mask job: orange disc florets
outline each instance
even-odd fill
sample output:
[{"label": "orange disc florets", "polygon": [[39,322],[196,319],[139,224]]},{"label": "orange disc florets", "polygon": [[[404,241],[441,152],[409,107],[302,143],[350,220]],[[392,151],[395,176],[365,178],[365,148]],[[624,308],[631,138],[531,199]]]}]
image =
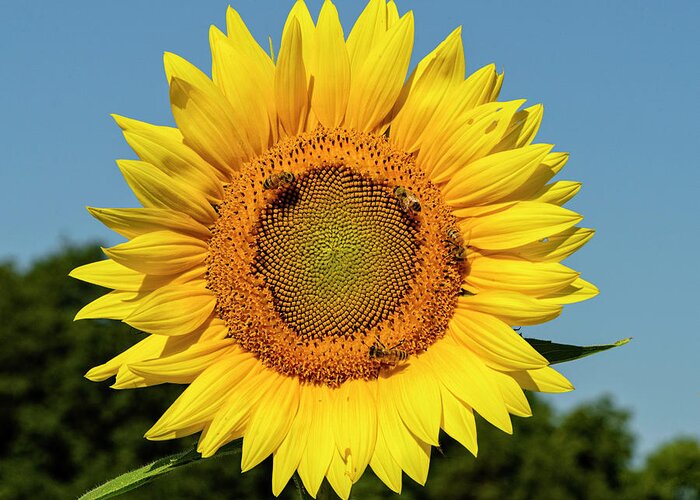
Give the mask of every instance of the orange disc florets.
[{"label": "orange disc florets", "polygon": [[464,263],[455,256],[447,235],[455,222],[438,191],[414,164],[411,156],[394,150],[383,137],[344,130],[321,129],[284,141],[241,169],[240,176],[228,185],[210,244],[207,279],[210,288],[217,294],[217,311],[238,343],[275,370],[302,380],[335,386],[351,378],[376,378],[382,368],[389,368],[413,354],[420,353],[442,336],[453,311],[464,272]]}]

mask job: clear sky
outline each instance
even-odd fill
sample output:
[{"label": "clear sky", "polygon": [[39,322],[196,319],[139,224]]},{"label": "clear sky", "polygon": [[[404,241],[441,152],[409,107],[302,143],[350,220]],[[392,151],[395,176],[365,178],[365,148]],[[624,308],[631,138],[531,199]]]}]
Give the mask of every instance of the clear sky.
[{"label": "clear sky", "polygon": [[[413,8],[416,18],[414,64],[458,25],[462,25],[469,73],[492,61],[507,74],[501,98],[527,98],[530,104],[543,102],[546,114],[538,138],[572,154],[560,178],[583,181],[583,190],[568,206],[586,215],[585,224],[598,230],[596,237],[567,263],[601,288],[601,295],[589,302],[566,307],[563,316],[545,326],[525,328],[526,336],[576,343],[602,343],[633,335],[634,342],[625,347],[560,367],[578,388],[574,393],[547,398],[561,409],[606,393],[634,413],[633,428],[638,435],[641,453],[680,433],[700,437],[699,293],[700,272],[695,253],[700,245],[697,196],[700,185],[698,158],[700,98],[699,32],[700,2],[586,1],[397,1],[401,13]],[[108,113],[116,113],[160,124],[172,124],[161,54],[166,50],[177,53],[209,71],[208,25],[225,26],[226,1],[171,2],[166,0],[99,2],[84,0],[71,2],[6,2],[0,34],[0,186],[0,260],[12,259],[23,265],[68,241],[116,243],[117,239],[89,216],[83,206],[116,207],[136,205],[113,160],[133,157]],[[233,3],[266,48],[268,33],[277,45],[290,0],[241,0]],[[337,1],[345,27],[349,28],[365,2]],[[321,1],[310,1],[311,11],[317,14]]]}]

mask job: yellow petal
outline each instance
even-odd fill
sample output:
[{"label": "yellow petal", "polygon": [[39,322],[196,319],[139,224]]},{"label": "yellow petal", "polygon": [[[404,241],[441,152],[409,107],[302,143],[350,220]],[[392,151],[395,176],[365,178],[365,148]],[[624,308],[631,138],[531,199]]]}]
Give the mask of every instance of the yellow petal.
[{"label": "yellow petal", "polygon": [[288,32],[295,21],[299,26],[301,33],[301,37],[303,60],[306,70],[307,83],[310,80],[312,72],[315,67],[316,51],[315,46],[316,29],[313,20],[307,7],[303,0],[297,0],[293,6],[289,13],[283,29],[282,39],[288,36]]},{"label": "yellow petal", "polygon": [[457,91],[454,113],[461,114],[481,105],[495,100],[494,95],[498,95],[502,81],[502,74],[499,75],[494,64],[490,64],[481,68],[468,77]]},{"label": "yellow petal", "polygon": [[548,361],[542,356],[525,340],[502,321],[491,315],[469,310],[457,309],[449,326],[449,330],[456,340],[480,356],[485,364],[493,368],[503,370],[517,370],[537,368],[548,365]]},{"label": "yellow petal", "polygon": [[[232,353],[238,348],[232,346],[232,341],[228,339],[222,341],[222,337],[210,340],[202,339],[204,332],[209,329],[203,324],[198,330],[187,336],[164,338],[168,339],[159,355],[155,355],[147,357],[135,358],[133,363],[129,362],[121,364],[118,370],[115,383],[110,387],[114,389],[130,389],[151,386],[166,383],[190,383],[219,357]],[[207,352],[202,352],[205,346],[209,346]],[[198,432],[202,428],[197,428],[190,433]]]},{"label": "yellow petal", "polygon": [[[221,174],[184,143],[184,138],[178,128],[159,126],[113,114],[112,117],[125,134],[146,138],[150,141],[168,150],[168,155],[174,155],[180,161],[186,162],[189,168],[197,170],[208,176],[215,175],[219,181],[226,179]],[[171,160],[168,158],[161,161],[162,165],[157,165],[164,170],[176,170],[177,163],[173,163],[171,168]],[[151,154],[152,160],[155,165],[155,154]]]},{"label": "yellow petal", "polygon": [[413,362],[402,370],[383,381],[389,388],[382,392],[383,397],[391,398],[387,403],[392,401],[402,420],[411,432],[426,443],[437,446],[440,426],[440,394],[439,385],[427,364],[419,360]]},{"label": "yellow petal", "polygon": [[137,308],[141,300],[146,294],[138,292],[119,291],[117,290],[108,293],[91,302],[78,311],[74,319],[75,321],[85,319],[95,319],[99,318],[120,320],[129,315],[133,310]]},{"label": "yellow petal", "polygon": [[292,18],[289,24],[289,28],[284,31],[275,72],[275,97],[280,123],[287,135],[296,135],[304,129],[309,104],[308,100],[307,73],[303,59],[302,30],[296,18]]},{"label": "yellow petal", "polygon": [[274,102],[273,91],[274,72],[267,57],[268,64],[261,64],[246,47],[234,44],[213,25],[210,30],[210,42],[212,54],[212,80],[231,103],[232,119],[241,129],[255,153],[259,154],[268,148],[270,133],[270,122],[268,106]]},{"label": "yellow petal", "polygon": [[258,60],[258,64],[273,68],[273,63],[265,51],[256,41],[237,11],[229,5],[226,16],[227,30],[227,34],[233,46],[242,48],[247,53],[248,57],[253,58]]},{"label": "yellow petal", "polygon": [[413,16],[410,12],[382,36],[371,50],[364,61],[352,75],[345,123],[347,127],[362,131],[375,132],[383,122],[394,106],[406,77],[413,44],[414,26]]},{"label": "yellow petal", "polygon": [[440,131],[432,130],[430,135],[426,134],[425,142],[426,146],[421,148],[415,162],[428,173],[432,182],[437,183],[442,183],[452,178],[454,174],[473,161],[483,157],[501,140],[513,115],[524,100],[501,103],[489,103],[478,107],[457,117],[454,121],[448,124]]},{"label": "yellow petal", "polygon": [[140,290],[147,276],[147,275],[123,266],[111,260],[107,260],[99,261],[84,265],[72,270],[69,274],[70,277],[109,288],[135,292]]},{"label": "yellow petal", "polygon": [[229,337],[229,330],[224,321],[214,315],[195,332],[191,334],[201,341],[207,341],[220,340]]},{"label": "yellow petal", "polygon": [[569,157],[569,154],[565,152],[557,152],[549,154],[543,163],[552,171],[554,175],[555,175],[561,171],[567,162]]},{"label": "yellow petal", "polygon": [[271,386],[258,402],[248,424],[243,442],[241,464],[242,473],[249,470],[258,464],[277,449],[287,435],[299,406],[300,387],[297,379],[289,377],[280,377],[276,384]]},{"label": "yellow petal", "polygon": [[146,434],[145,437],[150,440],[170,439],[168,434],[178,429],[186,428],[198,424],[203,426],[214,417],[217,412],[223,405],[227,396],[236,386],[259,362],[249,353],[242,351],[237,351],[227,356],[223,357],[210,366],[195,379],[176,400]]},{"label": "yellow petal", "polygon": [[505,374],[515,379],[522,388],[532,391],[555,393],[568,392],[574,389],[573,385],[562,375],[555,370],[549,367],[545,367],[537,369],[524,371],[508,372]]},{"label": "yellow petal", "polygon": [[573,227],[551,236],[545,239],[536,241],[523,246],[505,250],[508,254],[534,261],[544,261],[559,262],[574,253],[589,241],[596,232],[592,229],[577,227]]},{"label": "yellow petal", "polygon": [[222,446],[235,437],[243,435],[243,428],[256,408],[259,401],[272,387],[277,387],[282,376],[271,370],[264,368],[258,363],[245,379],[233,384],[229,385],[228,394],[224,396],[223,404],[212,420],[207,432],[201,435],[198,445],[198,450],[204,458],[212,456]]},{"label": "yellow petal", "polygon": [[74,278],[104,287],[133,292],[142,292],[154,290],[170,283],[183,283],[202,278],[207,270],[204,266],[196,267],[180,274],[159,276],[145,274],[126,267],[108,259],[78,267],[68,275]]},{"label": "yellow petal", "polygon": [[110,386],[111,389],[119,390],[140,388],[158,385],[162,382],[154,380],[148,380],[143,377],[132,372],[126,364],[119,367],[115,380],[115,383]]},{"label": "yellow petal", "polygon": [[478,454],[478,448],[475,419],[472,409],[454,396],[445,386],[441,386],[442,416],[441,426],[445,432],[461,444],[475,456]]},{"label": "yellow petal", "polygon": [[368,464],[373,452],[376,439],[377,420],[376,407],[376,384],[362,380],[354,380],[343,384],[336,390],[335,401],[334,435],[337,449],[348,467],[346,471],[351,481],[355,482],[360,478]]},{"label": "yellow petal", "polygon": [[406,85],[403,92],[407,93],[403,106],[391,124],[390,139],[401,149],[407,152],[413,152],[419,147],[423,133],[431,119],[439,108],[451,89],[457,85],[463,80],[465,71],[465,63],[460,27],[455,30],[433,51],[429,54],[417,65],[416,69]]},{"label": "yellow petal", "polygon": [[[491,101],[491,95],[497,80],[497,76],[494,64],[482,68],[458,85],[450,88],[428,121],[418,141],[418,148],[430,147],[436,141],[440,141],[444,132],[478,107]],[[426,170],[432,166],[426,165]]]},{"label": "yellow petal", "polygon": [[156,231],[138,236],[131,240],[108,249],[102,249],[111,259],[127,267],[144,273],[162,275],[179,273],[196,266],[205,260],[208,249],[207,244],[200,240],[170,231]]},{"label": "yellow petal", "polygon": [[417,438],[407,429],[393,405],[380,404],[385,398],[381,395],[387,390],[392,389],[383,382],[387,381],[380,376],[379,383],[378,428],[381,433],[392,457],[406,473],[410,477],[420,484],[424,484],[427,478],[430,456],[430,445]]},{"label": "yellow petal", "polygon": [[[314,398],[316,392],[305,385],[299,387],[300,394],[298,411],[287,434],[277,449],[274,453],[272,480],[272,489],[275,496],[280,494],[299,465],[309,437],[309,421],[314,418],[314,409],[315,405]],[[324,469],[321,477],[326,473]]]},{"label": "yellow petal", "polygon": [[124,322],[135,328],[149,333],[174,336],[187,334],[195,330],[208,319],[216,304],[216,296],[206,288],[206,282],[202,281],[188,284],[166,286],[153,291],[125,318]]},{"label": "yellow petal", "polygon": [[[464,219],[484,216],[502,212],[507,209],[514,206],[518,201],[510,201],[512,202],[498,203],[486,205],[470,207],[453,210],[452,213],[460,219]],[[463,235],[468,237],[470,235]]]},{"label": "yellow petal", "polygon": [[401,94],[405,94],[404,99],[408,98],[408,94],[415,94],[414,98],[419,95],[432,93],[446,81],[450,82],[449,88],[454,88],[458,84],[463,84],[465,75],[465,63],[463,45],[461,39],[462,27],[458,26],[442,42],[418,63],[405,84]]},{"label": "yellow petal", "polygon": [[276,112],[274,98],[274,62],[261,46],[257,43],[240,16],[230,5],[227,11],[227,34],[232,46],[243,52],[252,68],[252,81],[260,82],[260,96],[265,100],[269,123],[272,125],[271,134],[273,143],[277,141]]},{"label": "yellow petal", "polygon": [[316,49],[314,75],[314,84],[312,98],[312,107],[321,124],[329,128],[335,128],[343,122],[347,106],[350,87],[350,64],[345,44],[343,32],[336,8],[330,0],[326,0],[323,5],[319,17],[316,29]]},{"label": "yellow petal", "polygon": [[156,438],[149,438],[147,435],[143,436],[150,440],[157,441],[178,439],[185,437],[201,432],[205,432],[207,427],[205,422],[199,422],[188,426],[178,427],[168,431],[165,431],[160,435]]},{"label": "yellow petal", "polygon": [[581,187],[581,182],[565,181],[559,181],[545,186],[537,193],[532,198],[531,200],[545,203],[549,203],[561,206],[563,205],[577,194]]},{"label": "yellow petal", "polygon": [[302,454],[298,470],[304,486],[311,495],[315,497],[327,471],[333,455],[337,455],[332,425],[334,410],[333,393],[325,386],[306,385],[305,390],[312,392],[313,410],[313,416],[308,422],[308,441]]},{"label": "yellow petal", "polygon": [[[463,220],[459,224],[462,233],[468,235],[469,244],[481,249],[492,250],[506,249],[523,245],[552,236],[573,226],[583,219],[580,215],[572,211],[550,204],[525,201],[517,203],[506,209],[490,215]],[[459,211],[455,211],[455,215],[459,217]]]},{"label": "yellow petal", "polygon": [[272,126],[272,141],[277,142],[276,112],[275,108],[274,85],[275,64],[272,59],[258,43],[250,32],[238,13],[229,6],[226,16],[226,24],[228,36],[232,46],[242,51],[246,55],[254,76],[253,81],[259,80],[261,95],[267,104],[268,121]]},{"label": "yellow petal", "polygon": [[347,49],[351,65],[351,73],[354,77],[365,62],[373,48],[377,46],[380,40],[385,34],[387,30],[387,10],[385,0],[370,0],[358,18],[347,38]]},{"label": "yellow petal", "polygon": [[377,477],[393,491],[401,495],[402,487],[402,470],[398,463],[394,460],[389,451],[382,429],[378,429],[377,439],[373,456],[370,461],[370,466]]},{"label": "yellow petal", "polygon": [[498,386],[502,397],[509,412],[514,415],[520,417],[529,417],[533,415],[528,401],[524,394],[520,385],[511,377],[503,373],[493,370],[492,375]]},{"label": "yellow petal", "polygon": [[394,0],[390,0],[387,4],[387,28],[393,27],[400,19],[397,7]]},{"label": "yellow petal", "polygon": [[536,134],[539,129],[543,115],[543,107],[540,103],[517,112],[513,117],[507,131],[499,144],[494,148],[493,153],[523,147],[528,145],[533,141]]},{"label": "yellow petal", "polygon": [[242,162],[252,157],[254,153],[246,138],[245,131],[233,121],[234,113],[228,101],[212,83],[207,92],[181,79],[175,77],[171,79],[170,98],[174,118],[185,138],[185,143],[225,175],[230,175],[239,169]]},{"label": "yellow petal", "polygon": [[346,473],[346,465],[340,454],[336,450],[333,454],[327,473],[327,478],[329,483],[335,492],[342,500],[346,500],[349,498],[352,485],[352,482]]},{"label": "yellow petal", "polygon": [[568,160],[568,153],[558,152],[550,152],[534,170],[529,178],[523,182],[521,186],[503,199],[502,202],[513,201],[528,200],[536,197],[549,181],[561,170]]},{"label": "yellow petal", "polygon": [[562,312],[562,305],[542,300],[519,293],[507,291],[484,291],[472,296],[459,297],[457,308],[494,315],[506,323],[513,326],[518,325],[526,326],[538,324],[554,319]]},{"label": "yellow petal", "polygon": [[580,278],[579,278],[567,287],[540,298],[544,303],[561,304],[567,304],[579,302],[595,297],[599,294],[598,288],[594,285]]},{"label": "yellow petal", "polygon": [[442,192],[448,205],[458,208],[497,202],[519,189],[533,174],[552,147],[551,145],[539,144],[525,147],[515,150],[492,154],[475,161],[456,171],[443,188]]},{"label": "yellow petal", "polygon": [[492,424],[507,433],[512,433],[512,425],[508,413],[495,382],[490,374],[491,370],[485,366],[479,358],[469,350],[461,346],[449,338],[444,338],[431,347],[426,353],[440,381],[452,394],[471,407]]},{"label": "yellow petal", "polygon": [[229,355],[238,349],[231,338],[211,341],[198,342],[186,349],[168,356],[160,356],[137,362],[128,364],[128,369],[135,374],[158,383],[166,383],[189,384],[220,357]]},{"label": "yellow petal", "polygon": [[501,256],[483,256],[476,253],[474,258],[470,259],[470,269],[465,282],[480,290],[510,290],[537,297],[544,296],[562,289],[574,282],[578,278],[579,273],[561,264],[554,262],[533,262],[525,260],[516,260]]},{"label": "yellow petal", "polygon": [[186,349],[196,341],[196,338],[186,337],[174,337],[170,338],[161,336],[150,335],[105,363],[89,370],[84,376],[90,380],[97,382],[102,381],[116,374],[121,367],[130,363],[137,363],[141,361],[169,355]]},{"label": "yellow petal", "polygon": [[125,131],[124,136],[126,140],[139,157],[145,162],[152,164],[167,175],[205,194],[207,200],[216,203],[223,198],[223,189],[221,181],[217,178],[218,172],[203,160],[189,148],[180,142],[172,141],[164,137],[129,131]]},{"label": "yellow petal", "polygon": [[504,72],[496,75],[496,80],[491,93],[490,97],[490,101],[496,101],[499,97],[502,86],[504,79]]},{"label": "yellow petal", "polygon": [[162,208],[134,208],[114,209],[86,207],[90,214],[115,232],[130,239],[154,231],[166,230],[178,232],[202,239],[210,238],[211,234],[208,228],[188,215],[175,210]]},{"label": "yellow petal", "polygon": [[124,177],[137,198],[146,208],[163,208],[175,210],[190,215],[196,220],[205,224],[212,224],[216,217],[216,213],[203,193],[176,179],[171,177],[152,165],[141,161],[127,160],[118,160],[117,163]]},{"label": "yellow petal", "polygon": [[180,56],[168,52],[164,53],[164,64],[168,81],[170,85],[170,101],[175,120],[184,137],[184,142],[226,176],[238,169],[240,160],[250,158],[253,152],[246,135],[246,131],[233,118],[236,112],[219,89],[203,72]]},{"label": "yellow petal", "polygon": [[135,132],[150,136],[167,138],[167,140],[182,143],[183,137],[179,129],[175,127],[163,126],[159,126],[115,114],[111,114],[117,125],[124,131]]},{"label": "yellow petal", "polygon": [[212,82],[207,75],[183,58],[173,53],[165,52],[163,59],[166,76],[168,83],[171,83],[173,78],[177,78],[186,82],[192,86],[205,90],[213,89]]}]

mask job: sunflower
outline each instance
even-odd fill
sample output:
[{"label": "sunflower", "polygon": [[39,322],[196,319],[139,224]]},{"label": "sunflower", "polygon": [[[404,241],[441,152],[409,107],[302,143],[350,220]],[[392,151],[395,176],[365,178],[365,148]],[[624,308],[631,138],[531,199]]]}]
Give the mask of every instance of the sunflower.
[{"label": "sunflower", "polygon": [[563,305],[595,296],[596,288],[560,262],[587,242],[594,231],[576,226],[583,217],[561,206],[580,189],[577,182],[550,181],[566,163],[568,154],[552,151],[553,145],[532,143],[544,113],[540,105],[523,108],[524,100],[498,102],[503,77],[491,64],[466,77],[460,29],[454,31],[407,76],[413,41],[413,14],[400,16],[393,1],[370,0],[346,39],[334,4],[326,0],[315,23],[302,0],[294,5],[286,21],[276,59],[257,44],[237,12],[229,7],[226,34],[211,27],[212,78],[176,55],[164,54],[175,128],[158,126],[115,115],[115,119],[139,160],[118,160],[118,166],[143,208],[89,208],[90,214],[128,240],[104,251],[108,259],[74,269],[72,276],[113,290],[84,307],[75,318],[115,318],[151,335],[85,375],[96,382],[116,375],[115,389],[134,388],[166,383],[187,384],[187,388],[146,434],[147,439],[164,440],[200,433],[198,451],[206,458],[230,441],[243,437],[241,465],[245,472],[273,454],[272,492],[279,494],[295,471],[313,496],[325,478],[342,499],[369,466],[390,489],[400,493],[403,472],[422,485],[426,481],[431,451],[442,429],[476,455],[475,412],[506,433],[512,432],[510,415],[532,415],[522,389],[553,392],[573,389],[512,327],[538,324],[559,316]]}]

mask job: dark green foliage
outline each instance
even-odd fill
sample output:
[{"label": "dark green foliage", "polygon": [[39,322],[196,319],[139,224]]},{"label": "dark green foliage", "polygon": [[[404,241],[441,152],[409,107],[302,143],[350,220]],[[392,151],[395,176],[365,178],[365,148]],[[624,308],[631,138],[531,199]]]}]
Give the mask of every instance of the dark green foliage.
[{"label": "dark green foliage", "polygon": [[634,476],[631,498],[638,498],[648,500],[700,500],[700,442],[691,438],[678,438],[661,446],[647,457],[644,470]]},{"label": "dark green foliage", "polygon": [[[97,247],[67,248],[35,264],[25,273],[8,264],[0,265],[0,402],[0,417],[0,499],[39,498],[74,498],[100,483],[162,457],[191,447],[195,438],[164,442],[147,442],[142,436],[183,389],[174,385],[138,390],[116,391],[109,388],[109,382],[94,384],[81,376],[92,366],[102,363],[135,342],[142,335],[117,321],[71,321],[78,309],[106,291],[66,277],[73,267],[102,258]],[[527,499],[550,500],[585,499],[699,499],[700,484],[700,447],[695,440],[679,440],[663,447],[649,457],[643,471],[630,470],[633,440],[628,428],[628,416],[606,399],[581,407],[562,417],[555,415],[547,404],[532,398],[535,418],[515,420],[515,436],[507,436],[486,423],[479,421],[479,459],[475,459],[459,445],[444,436],[441,451],[434,452],[427,488],[420,487],[405,477],[403,499]],[[130,499],[190,499],[271,498],[270,461],[241,476],[238,456],[228,456],[187,466],[122,497]],[[353,489],[353,498],[375,499],[396,497],[369,472]],[[298,498],[291,482],[281,497]]]}]

